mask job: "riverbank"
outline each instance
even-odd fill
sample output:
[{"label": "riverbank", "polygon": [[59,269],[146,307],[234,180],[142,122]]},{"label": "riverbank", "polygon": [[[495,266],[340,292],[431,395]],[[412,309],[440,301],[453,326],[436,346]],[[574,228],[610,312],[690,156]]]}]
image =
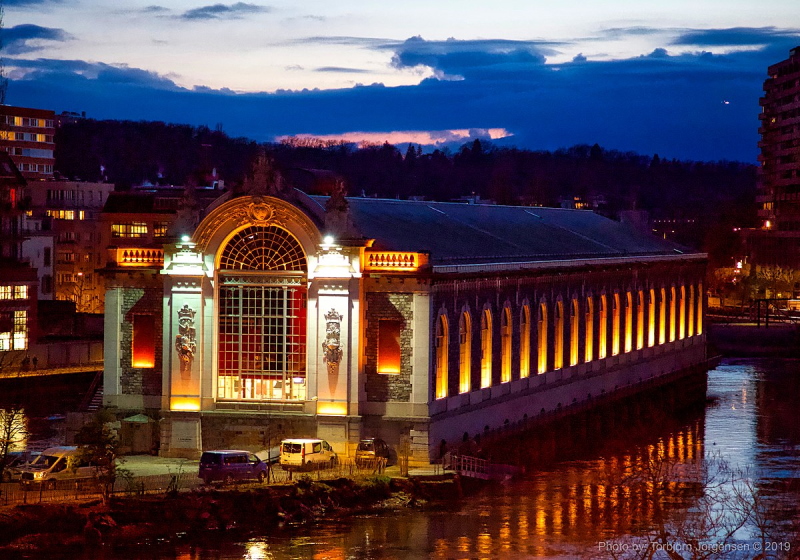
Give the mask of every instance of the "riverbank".
[{"label": "riverbank", "polygon": [[768,327],[763,324],[749,323],[714,322],[708,325],[708,340],[711,354],[716,353],[728,357],[773,357],[800,358],[800,329],[798,325],[787,323],[770,323]]},{"label": "riverbank", "polygon": [[114,497],[105,505],[98,501],[81,504],[41,504],[10,507],[0,511],[0,558],[25,558],[46,553],[51,558],[67,557],[100,546],[115,549],[133,548],[216,532],[221,534],[257,532],[261,534],[289,529],[294,526],[367,512],[406,508],[424,508],[458,500],[462,494],[459,477],[453,475],[415,479],[378,475],[357,480],[346,478],[316,481],[308,476],[301,476],[294,483],[268,486],[250,484],[231,487],[207,487],[189,492],[175,492],[160,496]]}]

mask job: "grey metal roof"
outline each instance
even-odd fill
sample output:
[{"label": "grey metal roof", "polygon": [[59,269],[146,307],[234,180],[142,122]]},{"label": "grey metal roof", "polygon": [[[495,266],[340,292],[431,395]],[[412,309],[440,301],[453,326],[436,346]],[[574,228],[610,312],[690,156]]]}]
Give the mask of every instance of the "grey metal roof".
[{"label": "grey metal roof", "polygon": [[[373,248],[383,250],[429,252],[432,264],[521,262],[543,260],[658,255],[675,255],[682,252],[693,253],[683,247],[636,230],[632,226],[603,217],[590,211],[553,208],[486,205],[362,198],[347,198],[353,224],[362,236],[376,240]],[[311,195],[312,199],[323,207],[328,197]]]}]

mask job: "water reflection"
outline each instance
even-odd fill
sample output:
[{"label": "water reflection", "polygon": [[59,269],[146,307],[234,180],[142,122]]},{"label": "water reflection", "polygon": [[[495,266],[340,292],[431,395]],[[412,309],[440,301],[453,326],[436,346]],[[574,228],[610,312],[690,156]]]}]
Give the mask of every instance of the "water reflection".
[{"label": "water reflection", "polygon": [[[722,458],[734,465],[751,467],[755,475],[755,489],[795,510],[800,502],[800,437],[795,404],[800,396],[800,361],[727,361],[709,375],[708,391],[710,406],[693,410],[674,421],[656,416],[637,429],[635,422],[617,422],[607,441],[587,441],[585,456],[530,471],[528,476],[441,510],[401,511],[282,531],[259,537],[222,539],[211,533],[206,541],[174,544],[158,550],[106,552],[105,560],[151,558],[190,560],[264,559],[341,560],[470,559],[519,559],[545,556],[555,558],[610,557],[603,543],[632,542],[660,523],[680,523],[688,505],[699,504],[711,493],[702,483],[718,468],[717,459]],[[787,516],[786,510],[766,509],[766,517]],[[794,493],[787,494],[786,483],[795,481]]]}]

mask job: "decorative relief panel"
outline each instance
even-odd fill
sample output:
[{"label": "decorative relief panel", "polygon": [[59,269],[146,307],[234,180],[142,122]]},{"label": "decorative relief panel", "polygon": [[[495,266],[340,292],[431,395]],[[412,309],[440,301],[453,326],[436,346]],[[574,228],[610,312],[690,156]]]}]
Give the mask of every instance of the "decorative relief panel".
[{"label": "decorative relief panel", "polygon": [[175,342],[175,346],[180,362],[180,370],[183,377],[189,375],[196,350],[196,330],[194,326],[194,320],[195,312],[186,304],[178,312],[178,328],[179,334],[176,335]]}]

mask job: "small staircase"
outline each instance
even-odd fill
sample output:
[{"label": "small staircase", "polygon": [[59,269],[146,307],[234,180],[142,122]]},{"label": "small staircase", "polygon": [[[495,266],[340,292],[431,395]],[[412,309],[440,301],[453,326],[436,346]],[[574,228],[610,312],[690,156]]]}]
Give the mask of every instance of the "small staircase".
[{"label": "small staircase", "polygon": [[99,370],[96,374],[80,405],[79,410],[89,412],[94,412],[101,408],[103,403],[103,371]]}]

